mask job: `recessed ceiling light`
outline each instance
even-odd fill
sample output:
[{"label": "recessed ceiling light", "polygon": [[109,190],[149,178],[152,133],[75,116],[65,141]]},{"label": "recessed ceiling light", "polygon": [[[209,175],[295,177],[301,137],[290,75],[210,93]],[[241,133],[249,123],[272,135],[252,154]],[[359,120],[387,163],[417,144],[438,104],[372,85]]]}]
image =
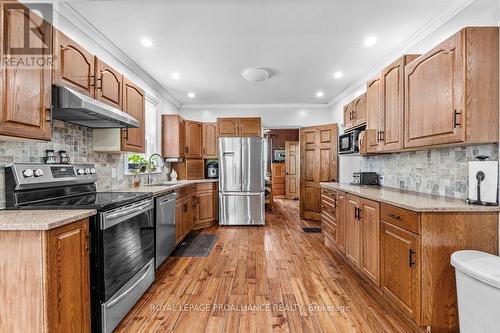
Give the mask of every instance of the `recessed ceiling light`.
[{"label": "recessed ceiling light", "polygon": [[264,81],[270,78],[271,74],[270,71],[264,68],[256,67],[251,67],[242,71],[241,74],[244,79],[251,82],[259,82]]},{"label": "recessed ceiling light", "polygon": [[154,45],[151,39],[147,38],[143,38],[142,37],[141,42],[144,47],[152,47]]},{"label": "recessed ceiling light", "polygon": [[375,45],[377,42],[377,37],[373,36],[369,36],[365,39],[364,44],[367,48],[368,47]]},{"label": "recessed ceiling light", "polygon": [[176,80],[180,79],[180,74],[177,72],[173,72],[171,75],[172,79]]},{"label": "recessed ceiling light", "polygon": [[339,71],[338,71],[334,73],[334,77],[338,79],[342,77],[343,77],[343,72]]},{"label": "recessed ceiling light", "polygon": [[188,95],[189,98],[195,98],[196,96],[194,92],[189,92]]},{"label": "recessed ceiling light", "polygon": [[317,92],[316,93],[316,97],[320,98],[324,96],[324,92],[323,91],[319,91]]}]

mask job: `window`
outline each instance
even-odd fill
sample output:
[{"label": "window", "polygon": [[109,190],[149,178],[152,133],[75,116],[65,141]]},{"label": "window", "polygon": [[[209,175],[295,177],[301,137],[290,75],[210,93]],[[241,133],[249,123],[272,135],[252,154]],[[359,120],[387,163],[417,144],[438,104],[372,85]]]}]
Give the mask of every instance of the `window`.
[{"label": "window", "polygon": [[146,93],[145,110],[145,154],[132,153],[128,153],[124,154],[125,161],[124,162],[125,174],[131,174],[131,170],[129,167],[129,157],[133,155],[138,155],[146,159],[154,153],[160,153],[160,141],[158,137],[158,117],[159,101],[154,98]]}]

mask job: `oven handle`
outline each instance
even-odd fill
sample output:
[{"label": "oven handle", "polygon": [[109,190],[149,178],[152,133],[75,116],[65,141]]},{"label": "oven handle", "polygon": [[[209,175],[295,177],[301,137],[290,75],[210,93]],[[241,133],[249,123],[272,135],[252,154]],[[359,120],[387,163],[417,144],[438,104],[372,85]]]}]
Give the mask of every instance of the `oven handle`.
[{"label": "oven handle", "polygon": [[151,267],[151,264],[149,264],[146,268],[146,270],[142,276],[131,286],[126,290],[118,297],[114,300],[108,304],[107,303],[106,308],[110,308],[112,307],[122,299],[125,297],[134,289],[145,279],[148,274]]},{"label": "oven handle", "polygon": [[101,221],[101,230],[104,230],[126,220],[133,217],[141,214],[148,210],[153,209],[153,201],[154,200],[150,199],[145,202],[143,201],[120,210],[114,213],[108,214],[103,214],[103,217]]}]

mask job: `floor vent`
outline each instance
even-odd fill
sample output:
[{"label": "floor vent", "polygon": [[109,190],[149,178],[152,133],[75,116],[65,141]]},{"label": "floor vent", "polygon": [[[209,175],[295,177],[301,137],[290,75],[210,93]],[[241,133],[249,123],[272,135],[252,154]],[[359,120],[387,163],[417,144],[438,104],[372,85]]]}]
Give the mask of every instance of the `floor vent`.
[{"label": "floor vent", "polygon": [[321,233],[321,228],[319,227],[304,227],[302,228],[305,233]]}]

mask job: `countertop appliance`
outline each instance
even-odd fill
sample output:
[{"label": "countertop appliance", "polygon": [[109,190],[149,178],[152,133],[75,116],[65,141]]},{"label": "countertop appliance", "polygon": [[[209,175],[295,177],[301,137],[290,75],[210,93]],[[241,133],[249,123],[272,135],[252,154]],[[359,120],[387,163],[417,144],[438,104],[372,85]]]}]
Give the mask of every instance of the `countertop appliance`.
[{"label": "countertop appliance", "polygon": [[91,164],[68,165],[64,164],[13,164],[5,168],[6,208],[11,209],[96,209],[98,214],[90,219],[90,243],[92,332],[111,332],[145,292],[153,282],[155,277],[154,256],[154,204],[151,193],[129,192],[97,192],[95,183],[97,179],[96,168]]},{"label": "countertop appliance", "polygon": [[487,161],[488,156],[477,156],[475,161],[469,161],[469,171],[468,198],[466,202],[470,204],[483,205],[498,205],[498,161]]},{"label": "countertop appliance", "polygon": [[210,179],[215,179],[219,177],[219,166],[217,161],[209,161],[206,165],[206,177]]},{"label": "countertop appliance", "polygon": [[263,139],[259,137],[228,137],[219,139],[220,174],[219,181],[219,224],[224,225],[265,225],[264,206],[264,158]]},{"label": "countertop appliance", "polygon": [[359,137],[362,131],[361,129],[355,129],[350,131],[339,136],[339,145],[338,143],[339,154],[352,154],[359,153]]},{"label": "countertop appliance", "polygon": [[175,192],[173,192],[160,196],[155,199],[156,227],[155,231],[156,247],[155,266],[157,269],[174,250],[176,244],[176,198],[177,196]]},{"label": "countertop appliance", "polygon": [[357,185],[379,185],[379,178],[377,173],[375,172],[356,172],[354,173],[353,174],[353,180],[352,184]]},{"label": "countertop appliance", "polygon": [[274,150],[274,157],[273,161],[280,162],[284,162],[285,160],[286,153],[285,150],[281,150],[277,149],[278,150]]}]

